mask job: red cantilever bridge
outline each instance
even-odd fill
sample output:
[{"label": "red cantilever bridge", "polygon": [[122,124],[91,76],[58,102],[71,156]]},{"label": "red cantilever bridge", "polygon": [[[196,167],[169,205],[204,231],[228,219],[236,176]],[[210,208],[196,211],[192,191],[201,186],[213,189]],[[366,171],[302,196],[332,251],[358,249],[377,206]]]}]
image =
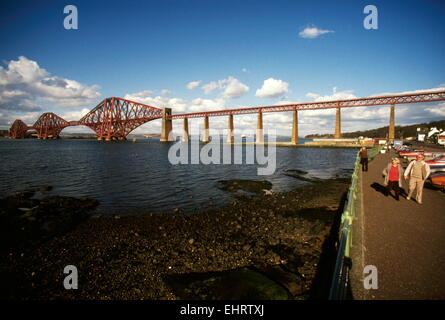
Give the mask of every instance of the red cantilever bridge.
[{"label": "red cantilever bridge", "polygon": [[345,108],[369,106],[390,105],[389,139],[394,140],[394,124],[395,104],[401,104],[440,101],[445,101],[445,90],[435,90],[403,94],[371,97],[343,100],[301,103],[243,108],[192,113],[172,114],[170,108],[159,108],[116,97],[106,98],[87,114],[78,121],[67,121],[53,113],[43,113],[33,125],[29,126],[19,119],[15,120],[10,129],[10,138],[24,138],[28,130],[36,130],[39,139],[58,138],[61,131],[66,127],[82,125],[91,128],[97,135],[99,140],[112,140],[125,139],[130,132],[146,122],[162,118],[162,124],[161,141],[168,141],[172,130],[172,120],[184,119],[184,138],[188,141],[188,118],[204,117],[204,133],[203,140],[208,142],[209,117],[222,116],[229,116],[228,126],[229,132],[227,142],[233,142],[233,115],[252,114],[258,114],[257,142],[263,141],[262,134],[263,125],[262,114],[272,112],[293,112],[292,142],[298,143],[298,111],[335,108],[337,110],[336,115],[335,138],[341,138],[341,109]]},{"label": "red cantilever bridge", "polygon": [[37,131],[37,135],[39,139],[57,138],[62,130],[67,127],[83,125],[92,129],[100,139],[124,139],[132,131],[139,126],[151,120],[162,118],[163,114],[163,109],[158,108],[119,98],[106,98],[87,114],[78,121],[68,121],[51,112],[42,114],[32,126],[29,126],[19,119],[15,120],[10,129],[10,138],[24,138],[27,131],[33,129]]}]

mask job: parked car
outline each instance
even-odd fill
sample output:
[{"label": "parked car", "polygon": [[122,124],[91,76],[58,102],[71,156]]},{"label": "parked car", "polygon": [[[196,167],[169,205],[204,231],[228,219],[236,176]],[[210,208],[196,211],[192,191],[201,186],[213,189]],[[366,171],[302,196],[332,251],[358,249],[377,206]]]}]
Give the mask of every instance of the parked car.
[{"label": "parked car", "polygon": [[445,172],[437,172],[432,174],[428,177],[428,179],[432,185],[443,190],[445,189]]},{"label": "parked car", "polygon": [[431,174],[438,173],[445,173],[445,167],[441,167],[437,168],[431,168],[431,171],[430,169]]},{"label": "parked car", "polygon": [[440,154],[432,159],[432,160],[425,161],[430,167],[432,169],[445,169],[445,154]]},{"label": "parked car", "polygon": [[396,146],[394,149],[398,152],[402,151],[406,151],[410,150],[410,147],[406,146],[407,145],[404,145],[400,146]]},{"label": "parked car", "polygon": [[409,150],[404,150],[399,152],[399,156],[402,157],[415,156],[420,153],[421,154],[425,153],[425,150],[423,149],[407,149]]}]

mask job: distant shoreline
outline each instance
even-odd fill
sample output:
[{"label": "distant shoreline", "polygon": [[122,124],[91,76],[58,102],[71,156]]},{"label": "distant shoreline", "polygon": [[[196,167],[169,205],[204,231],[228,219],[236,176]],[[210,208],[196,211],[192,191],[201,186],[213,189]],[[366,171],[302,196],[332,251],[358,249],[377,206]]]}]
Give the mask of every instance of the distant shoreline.
[{"label": "distant shoreline", "polygon": [[[289,141],[290,142],[275,142],[271,143],[267,142],[264,142],[264,146],[274,145],[277,147],[287,147],[324,148],[359,148],[363,145],[359,144],[346,143],[330,142],[319,143],[313,142],[308,142],[301,144],[295,144]],[[74,135],[72,136],[60,136],[60,139],[73,140],[83,140],[92,139],[96,140],[98,136],[88,135]],[[147,135],[141,136],[131,136],[127,137],[127,140],[140,139],[159,138],[159,135]],[[258,145],[254,142],[241,142],[239,143],[234,143],[231,145]],[[7,137],[0,137],[4,139],[10,139]],[[25,138],[28,139],[38,139],[33,137],[34,138]],[[224,143],[222,144],[226,145],[229,143]],[[23,140],[22,138],[18,140]]]}]

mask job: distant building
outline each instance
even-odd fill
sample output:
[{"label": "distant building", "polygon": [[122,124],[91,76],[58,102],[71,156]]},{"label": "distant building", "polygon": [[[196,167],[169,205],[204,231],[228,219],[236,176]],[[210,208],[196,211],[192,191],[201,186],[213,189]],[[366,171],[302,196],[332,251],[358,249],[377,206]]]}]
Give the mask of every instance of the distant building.
[{"label": "distant building", "polygon": [[427,136],[427,140],[430,142],[434,143],[438,143],[439,137],[440,136],[444,134],[444,131],[441,129],[436,128],[438,127],[432,127],[428,133]]},{"label": "distant building", "polygon": [[438,139],[437,143],[441,145],[444,145],[445,147],[445,132],[442,132],[442,133],[438,135]]}]

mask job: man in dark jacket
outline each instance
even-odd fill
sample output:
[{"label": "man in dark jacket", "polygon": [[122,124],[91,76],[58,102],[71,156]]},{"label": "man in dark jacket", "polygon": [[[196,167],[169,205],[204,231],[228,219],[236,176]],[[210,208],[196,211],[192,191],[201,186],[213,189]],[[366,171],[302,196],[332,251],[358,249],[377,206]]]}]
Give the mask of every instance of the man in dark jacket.
[{"label": "man in dark jacket", "polygon": [[368,158],[367,149],[364,147],[363,146],[360,150],[360,161],[362,165],[362,171],[368,171]]}]

